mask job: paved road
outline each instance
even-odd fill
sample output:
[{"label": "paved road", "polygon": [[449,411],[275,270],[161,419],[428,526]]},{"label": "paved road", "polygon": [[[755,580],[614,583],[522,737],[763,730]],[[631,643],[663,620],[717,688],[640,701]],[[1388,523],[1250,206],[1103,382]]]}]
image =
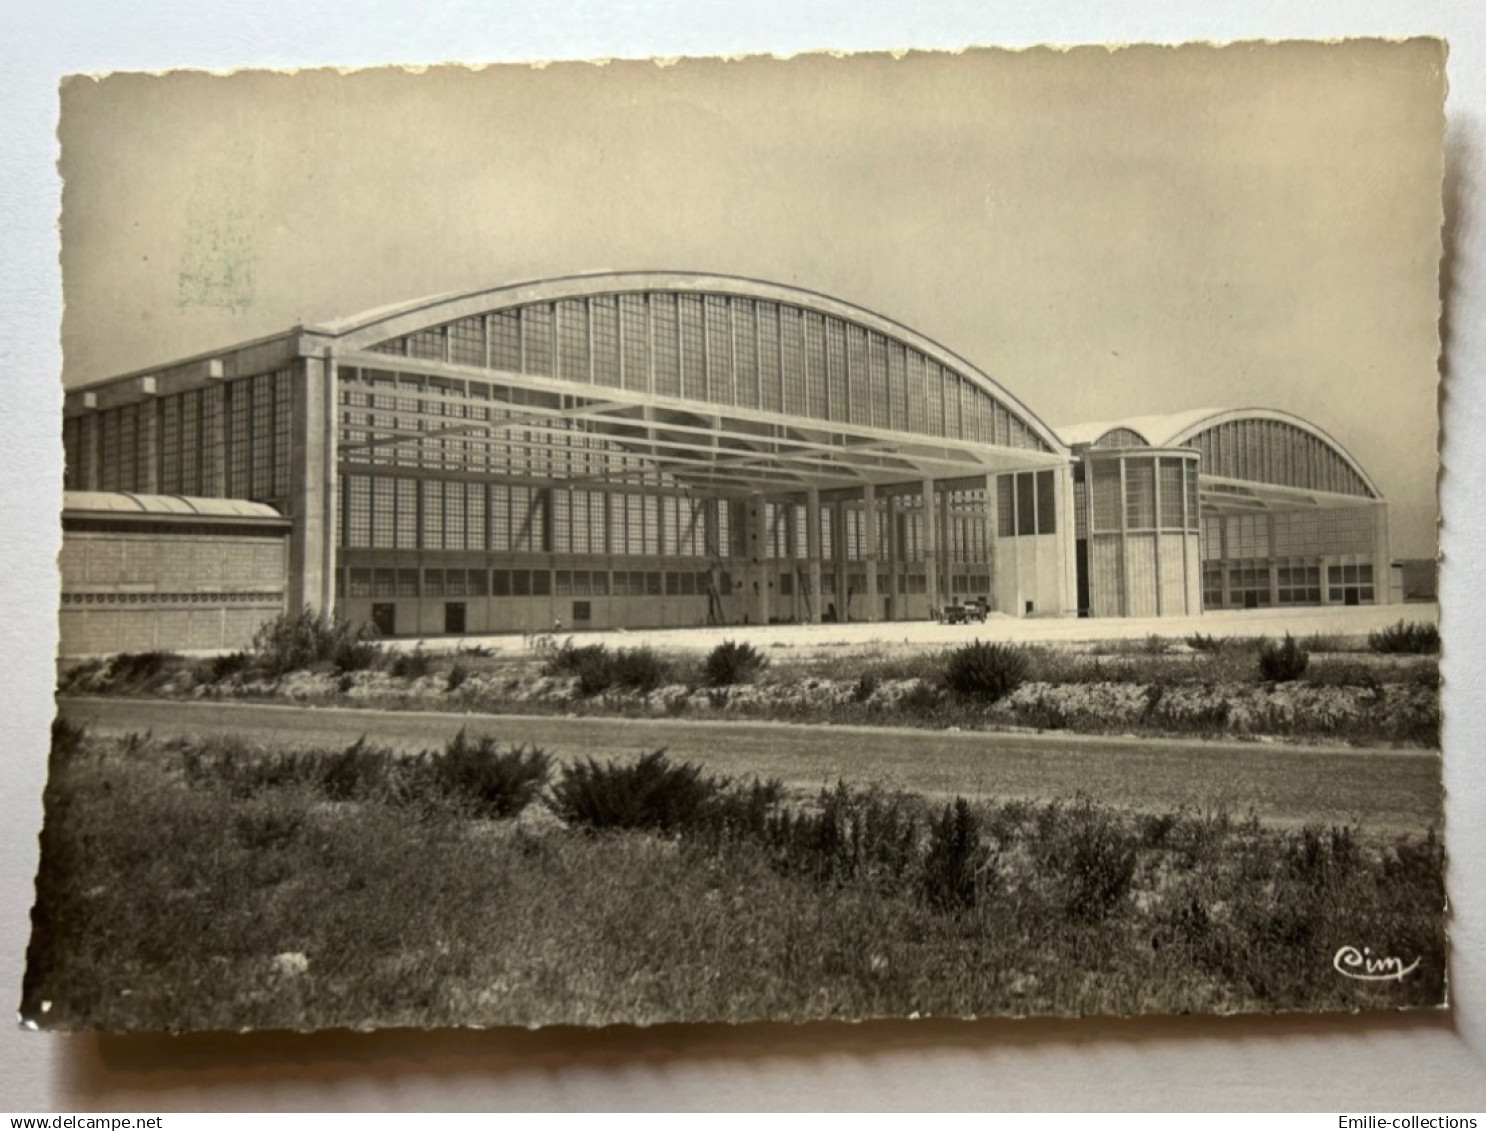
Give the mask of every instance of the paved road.
[{"label": "paved road", "polygon": [[165,737],[234,732],[250,740],[303,747],[343,745],[364,734],[377,742],[413,751],[439,744],[463,727],[507,742],[536,744],[562,758],[625,756],[660,747],[726,775],[780,777],[789,787],[812,790],[840,779],[914,790],[936,796],[1071,797],[1080,792],[1107,803],[1145,809],[1224,806],[1240,816],[1252,808],[1262,819],[1284,824],[1357,821],[1377,829],[1416,830],[1441,823],[1442,792],[1440,759],[1432,753],[1062,735],[958,733],[886,728],[808,726],[762,723],[511,716],[92,698],[60,698],[63,714],[105,735],[148,730]]}]

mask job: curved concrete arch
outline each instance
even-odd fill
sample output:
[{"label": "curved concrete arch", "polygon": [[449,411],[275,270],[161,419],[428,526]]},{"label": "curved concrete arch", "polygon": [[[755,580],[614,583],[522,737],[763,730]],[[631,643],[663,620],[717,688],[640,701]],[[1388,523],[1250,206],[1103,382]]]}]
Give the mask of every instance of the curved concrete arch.
[{"label": "curved concrete arch", "polygon": [[1169,446],[1184,446],[1193,444],[1201,434],[1224,424],[1241,421],[1273,421],[1289,425],[1318,440],[1356,474],[1372,498],[1380,500],[1384,497],[1376,484],[1356,459],[1333,437],[1318,425],[1296,414],[1276,409],[1252,407],[1214,410],[1196,419],[1189,419],[1162,442]]},{"label": "curved concrete arch", "polygon": [[366,350],[380,343],[463,319],[530,304],[608,295],[659,292],[737,297],[790,305],[855,324],[921,353],[997,401],[1053,453],[1064,455],[1070,450],[1057,433],[1012,392],[961,356],[907,326],[868,309],[815,291],[751,278],[694,272],[601,272],[519,283],[471,292],[420,299],[304,328],[334,339],[339,350]]},{"label": "curved concrete arch", "polygon": [[[1117,426],[1106,430],[1093,441],[1090,446],[1096,449],[1119,449],[1134,446],[1147,447],[1151,446],[1149,438],[1137,430],[1122,426]],[[1113,438],[1122,440],[1127,437],[1131,439],[1131,443],[1105,443]]]}]

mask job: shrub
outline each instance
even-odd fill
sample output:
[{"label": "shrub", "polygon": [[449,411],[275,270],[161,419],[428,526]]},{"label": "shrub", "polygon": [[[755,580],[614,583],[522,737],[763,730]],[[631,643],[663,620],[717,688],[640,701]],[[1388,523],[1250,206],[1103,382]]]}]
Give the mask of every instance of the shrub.
[{"label": "shrub", "polygon": [[1309,824],[1291,836],[1285,847],[1285,860],[1289,873],[1294,879],[1317,888],[1327,887],[1344,879],[1359,868],[1361,856],[1357,830],[1350,826],[1332,826],[1327,830]]},{"label": "shrub", "polygon": [[751,682],[768,664],[767,657],[751,644],[725,641],[713,648],[706,658],[704,666],[704,678],[709,687],[724,687]]},{"label": "shrub", "polygon": [[59,714],[52,720],[50,738],[50,757],[53,768],[80,754],[87,735],[86,725],[74,724]]},{"label": "shrub", "polygon": [[442,749],[407,758],[391,748],[371,744],[364,736],[341,749],[261,754],[232,739],[190,744],[181,750],[186,781],[197,788],[219,788],[238,798],[255,798],[266,791],[305,787],[329,801],[351,801],[413,807],[448,808],[471,817],[513,817],[537,797],[549,778],[550,758],[540,750],[520,747],[501,752],[491,737],[471,739],[463,729]]},{"label": "shrub", "polygon": [[[396,756],[390,749],[372,746],[363,735],[346,748],[326,754],[308,755],[314,762],[314,783],[322,794],[330,800],[388,800]],[[292,762],[293,755],[279,759],[281,763]]]},{"label": "shrub", "polygon": [[614,681],[614,663],[607,647],[601,644],[574,646],[570,639],[545,662],[544,670],[550,677],[577,676],[577,692],[585,697],[599,694],[608,689]]},{"label": "shrub", "polygon": [[951,651],[946,662],[944,682],[948,690],[961,697],[994,702],[1016,690],[1026,679],[1029,666],[1026,650],[1012,645],[977,640]]},{"label": "shrub", "polygon": [[198,674],[207,682],[221,682],[248,671],[251,666],[251,658],[245,651],[235,651],[209,658],[198,665]]},{"label": "shrub", "polygon": [[763,781],[754,778],[746,784],[723,786],[701,812],[701,820],[690,826],[688,831],[695,832],[704,842],[714,849],[724,842],[749,841],[766,843],[771,822],[776,819],[784,794],[783,783],[776,778]]},{"label": "shrub", "polygon": [[880,882],[902,879],[918,860],[919,826],[901,798],[886,796],[876,789],[853,790],[841,781],[833,791],[821,791],[816,812],[779,810],[768,819],[764,838],[777,870],[803,875],[816,881],[842,883],[857,880]]},{"label": "shrub", "polygon": [[613,683],[620,687],[645,694],[672,681],[673,664],[648,646],[631,649],[618,649],[614,655],[611,667]]},{"label": "shrub", "polygon": [[1228,649],[1232,643],[1231,638],[1200,633],[1196,633],[1186,638],[1186,644],[1195,651],[1205,653],[1220,653]]},{"label": "shrub", "polygon": [[938,711],[941,699],[941,691],[931,681],[919,680],[910,687],[898,700],[897,706],[902,712],[915,716],[931,716]]},{"label": "shrub", "polygon": [[991,854],[982,842],[979,822],[964,797],[956,797],[930,825],[928,846],[924,857],[921,890],[927,902],[937,910],[950,913],[973,907],[985,892]]},{"label": "shrub", "polygon": [[494,738],[485,736],[472,740],[462,728],[441,752],[425,756],[424,765],[434,787],[443,798],[477,817],[502,818],[515,816],[536,798],[548,781],[551,765],[550,756],[538,748],[514,747],[500,753]]},{"label": "shrub", "polygon": [[431,669],[433,659],[419,644],[412,652],[403,651],[396,654],[389,665],[389,673],[396,678],[414,680],[427,676]]},{"label": "shrub", "polygon": [[252,667],[265,675],[273,677],[317,666],[329,666],[339,672],[365,670],[375,666],[380,657],[380,647],[370,638],[370,630],[364,626],[354,627],[338,615],[306,609],[295,615],[283,614],[259,628],[248,651]]},{"label": "shrub", "polygon": [[1065,892],[1065,911],[1072,918],[1086,923],[1105,920],[1126,897],[1133,886],[1137,857],[1135,837],[1127,833],[1110,813],[1085,802],[1066,811],[1062,820],[1051,820],[1045,858],[1056,874],[1061,874]]},{"label": "shrub", "polygon": [[611,761],[601,764],[590,758],[566,767],[551,791],[549,806],[563,821],[593,829],[643,829],[672,833],[699,821],[703,808],[719,794],[724,783],[703,773],[701,767],[691,763],[673,763],[658,749],[628,764]]},{"label": "shrub", "polygon": [[469,668],[457,660],[446,675],[446,690],[451,693],[457,690],[466,683],[471,673]]},{"label": "shrub", "polygon": [[1141,842],[1147,848],[1159,848],[1165,845],[1179,822],[1179,815],[1173,811],[1159,814],[1149,813],[1139,815],[1138,825]]},{"label": "shrub", "polygon": [[156,650],[136,653],[120,653],[107,662],[106,677],[112,691],[131,691],[150,692],[158,689],[180,665],[182,658],[173,652]]},{"label": "shrub", "polygon": [[1368,646],[1373,652],[1389,654],[1403,653],[1414,654],[1438,654],[1442,645],[1438,628],[1434,624],[1415,622],[1405,622],[1401,620],[1395,624],[1368,634]]},{"label": "shrub", "polygon": [[[323,771],[324,752],[266,754],[256,751],[235,735],[217,735],[206,739],[185,744],[179,753],[186,782],[194,788],[219,789],[238,799],[251,798],[266,790],[301,784],[320,785],[317,780]],[[364,740],[352,745],[360,746]]]},{"label": "shrub", "polygon": [[879,684],[879,679],[875,672],[868,671],[860,675],[852,689],[852,700],[857,703],[864,703],[870,700],[877,691]]},{"label": "shrub", "polygon": [[1258,662],[1261,678],[1267,682],[1287,682],[1299,679],[1305,672],[1309,662],[1309,654],[1295,640],[1291,634],[1286,633],[1283,644],[1275,645],[1267,641],[1260,648]]}]

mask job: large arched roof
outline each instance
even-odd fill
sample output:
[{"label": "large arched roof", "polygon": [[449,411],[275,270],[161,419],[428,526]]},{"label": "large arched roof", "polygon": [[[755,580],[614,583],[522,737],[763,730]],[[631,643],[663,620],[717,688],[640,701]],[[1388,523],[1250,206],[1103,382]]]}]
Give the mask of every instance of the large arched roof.
[{"label": "large arched roof", "polygon": [[1208,477],[1234,479],[1381,499],[1382,495],[1373,481],[1353,456],[1322,428],[1298,415],[1276,409],[1251,407],[1243,408],[1204,408],[1169,414],[1132,417],[1111,421],[1084,423],[1058,428],[1068,446],[1112,444],[1112,437],[1133,433],[1151,447],[1193,446],[1203,452],[1203,474]]},{"label": "large arched roof", "polygon": [[[577,275],[415,300],[304,328],[334,339],[336,353],[394,353],[498,369],[514,369],[514,350],[491,356],[490,333],[526,334],[511,319],[528,316],[554,343],[539,359],[550,377],[588,386],[629,387],[621,370],[639,332],[632,328],[627,347],[624,326],[638,327],[640,304],[644,304],[645,348],[655,350],[643,364],[674,369],[673,385],[644,390],[699,401],[997,446],[1067,454],[1060,437],[1014,394],[963,358],[916,331],[873,311],[809,290],[746,278],[702,273],[632,272]],[[792,365],[800,372],[800,402],[766,403],[765,381],[786,380]],[[702,366],[690,387],[685,356],[689,347]],[[483,358],[472,344],[477,327],[486,335]],[[561,324],[566,316],[582,325],[566,337]],[[599,363],[600,350],[615,359],[612,373]],[[570,346],[578,362],[570,366],[558,354]]]}]

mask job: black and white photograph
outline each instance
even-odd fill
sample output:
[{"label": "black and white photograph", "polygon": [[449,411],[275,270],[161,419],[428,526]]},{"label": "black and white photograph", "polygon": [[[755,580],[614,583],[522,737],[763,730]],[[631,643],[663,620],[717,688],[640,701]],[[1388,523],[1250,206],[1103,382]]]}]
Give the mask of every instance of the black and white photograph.
[{"label": "black and white photograph", "polygon": [[1437,574],[1446,47],[1425,38],[352,69],[73,75],[60,89],[63,447],[56,710],[20,1015],[35,1029],[170,1032],[1445,1010],[1450,1001]]}]

